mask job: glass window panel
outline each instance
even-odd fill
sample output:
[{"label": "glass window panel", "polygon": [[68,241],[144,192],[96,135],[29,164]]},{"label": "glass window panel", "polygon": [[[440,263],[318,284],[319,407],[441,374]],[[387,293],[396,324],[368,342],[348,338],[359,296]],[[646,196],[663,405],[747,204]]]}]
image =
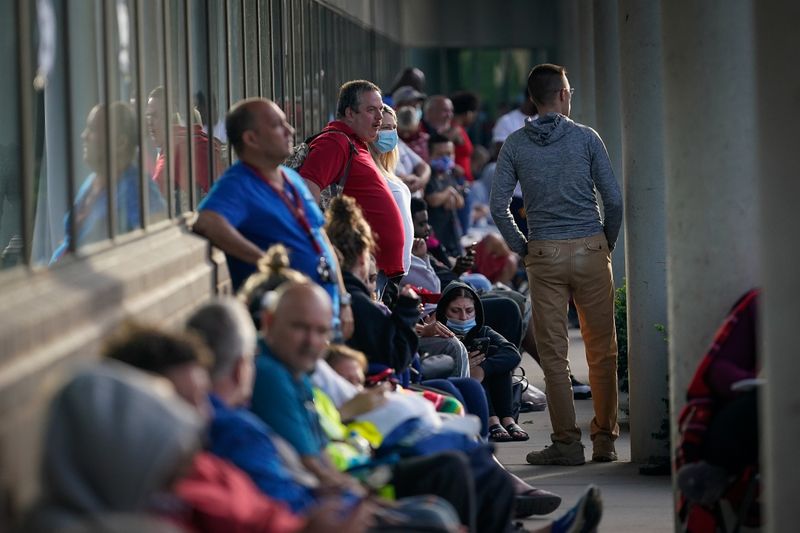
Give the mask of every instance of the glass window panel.
[{"label": "glass window panel", "polygon": [[209,113],[211,128],[214,137],[222,146],[220,151],[223,159],[219,164],[222,168],[226,168],[230,159],[230,155],[227,145],[227,137],[224,124],[224,118],[229,106],[228,89],[227,42],[225,20],[225,0],[208,0],[208,21],[210,28],[209,42],[211,55],[209,63],[210,73],[209,103],[210,109]]},{"label": "glass window panel", "polygon": [[190,131],[192,119],[189,108],[190,97],[186,67],[188,55],[186,39],[187,35],[185,5],[183,0],[168,0],[168,17],[167,33],[169,56],[169,98],[165,104],[169,107],[167,115],[169,118],[168,131],[171,136],[171,149],[170,156],[173,185],[173,209],[176,214],[191,210],[190,197],[192,159],[190,159]]},{"label": "glass window panel", "polygon": [[18,58],[16,16],[15,2],[1,2],[0,7],[0,69],[6,77],[0,87],[0,122],[6,126],[0,129],[0,269],[9,268],[24,262],[24,250],[22,245],[21,172],[19,156],[21,152],[19,132],[18,98],[19,76],[17,65]]},{"label": "glass window panel", "polygon": [[[166,95],[165,91],[166,49],[164,37],[164,11],[162,1],[140,2],[140,8],[142,16],[140,32],[143,36],[141,64],[140,68],[143,76],[143,89],[145,109],[145,123],[146,131],[144,151],[144,162],[146,173],[157,186],[164,200],[168,202],[171,191],[174,191],[174,177],[170,179],[170,174],[174,173],[167,164],[167,133],[170,128],[167,118],[170,114],[167,109]],[[151,209],[148,213],[150,224],[167,218],[167,210]]]},{"label": "glass window panel", "polygon": [[242,26],[242,5],[241,0],[228,0],[228,39],[230,70],[230,96],[229,107],[245,97],[244,56],[242,44],[243,27]]},{"label": "glass window panel", "polygon": [[272,38],[271,15],[272,9],[271,2],[262,1],[257,3],[258,13],[258,46],[260,50],[259,58],[260,64],[260,94],[266,98],[274,99],[273,84],[273,61]]},{"label": "glass window panel", "polygon": [[[135,116],[128,101],[120,101],[120,68],[113,68],[113,74],[106,80],[107,65],[119,60],[119,52],[125,49],[109,37],[113,34],[105,26],[118,28],[120,18],[126,22],[124,8],[119,18],[115,9],[108,10],[99,2],[83,2],[68,12],[63,2],[50,3],[54,11],[48,15],[48,10],[38,13],[40,42],[66,42],[66,48],[59,45],[43,91],[35,100],[36,164],[34,190],[36,194],[33,252],[33,262],[37,264],[57,263],[73,250],[108,238],[112,220],[117,234],[139,227],[138,196],[139,176],[134,164],[138,139]],[[52,24],[41,22],[49,16],[56,16]],[[128,217],[129,203],[137,209]],[[117,142],[109,145],[109,138]]]},{"label": "glass window panel", "polygon": [[[284,75],[284,88],[283,93],[284,97],[281,105],[289,123],[296,127],[296,119],[294,115],[294,109],[293,102],[295,93],[294,88],[294,56],[292,16],[292,0],[282,0],[282,44]],[[295,138],[299,137],[296,131]]]},{"label": "glass window panel", "polygon": [[271,36],[273,63],[273,96],[272,100],[282,107],[285,93],[284,85],[285,75],[283,48],[283,22],[282,18],[283,8],[283,0],[272,0],[271,5],[271,27],[272,29]]},{"label": "glass window panel", "polygon": [[194,172],[192,181],[195,193],[193,208],[197,205],[207,193],[211,185],[224,169],[222,165],[224,144],[218,139],[208,134],[208,122],[209,112],[208,101],[210,77],[209,64],[209,53],[210,41],[208,33],[208,15],[205,4],[189,1],[188,5],[190,9],[189,18],[190,54],[193,101],[193,107],[191,116],[194,146]]},{"label": "glass window panel", "polygon": [[302,4],[301,0],[292,0],[292,38],[291,45],[293,52],[293,98],[291,105],[293,109],[295,120],[294,125],[297,131],[296,136],[299,140],[306,139],[306,128],[305,111],[303,103],[304,81],[304,33],[302,13]]},{"label": "glass window panel", "polygon": [[258,25],[259,21],[257,4],[257,0],[244,0],[243,18],[244,30],[243,34],[245,46],[244,50],[245,72],[245,93],[247,97],[258,96],[260,92],[259,77],[259,61],[260,43],[258,37]]}]

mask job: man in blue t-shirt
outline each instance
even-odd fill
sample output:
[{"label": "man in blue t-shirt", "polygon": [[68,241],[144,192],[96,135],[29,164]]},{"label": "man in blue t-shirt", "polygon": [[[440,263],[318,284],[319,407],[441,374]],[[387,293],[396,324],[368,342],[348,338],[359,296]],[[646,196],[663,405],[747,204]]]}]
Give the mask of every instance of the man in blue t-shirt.
[{"label": "man in blue t-shirt", "polygon": [[267,99],[253,98],[236,103],[226,115],[227,135],[239,160],[218,180],[199,207],[199,215],[193,231],[204,236],[225,252],[234,290],[238,290],[248,276],[256,270],[256,265],[270,245],[280,243],[287,247],[292,268],[301,271],[326,289],[334,303],[334,322],[341,321],[342,336],[347,339],[352,333],[353,323],[349,297],[344,288],[335,255],[323,228],[324,218],[302,179],[297,173],[281,164],[291,152],[294,130],[279,107]]}]

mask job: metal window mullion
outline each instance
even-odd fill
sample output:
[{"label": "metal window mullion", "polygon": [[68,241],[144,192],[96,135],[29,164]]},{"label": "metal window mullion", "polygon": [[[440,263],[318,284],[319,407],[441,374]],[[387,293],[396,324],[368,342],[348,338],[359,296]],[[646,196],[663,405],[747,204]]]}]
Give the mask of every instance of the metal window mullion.
[{"label": "metal window mullion", "polygon": [[212,73],[212,66],[214,62],[211,51],[211,45],[212,33],[211,35],[212,5],[211,0],[206,0],[205,34],[205,38],[201,39],[205,44],[207,66],[206,71],[207,113],[207,133],[209,145],[209,155],[208,159],[209,169],[209,186],[213,185],[216,177],[214,172],[216,159],[216,155],[214,129],[217,109],[213,106],[216,95],[216,90],[212,89],[213,74]]},{"label": "metal window mullion", "polygon": [[256,51],[256,73],[258,90],[257,91],[257,96],[264,97],[263,84],[262,60],[261,47],[262,45],[261,2],[255,1],[256,34],[255,53]]},{"label": "metal window mullion", "polygon": [[115,12],[109,2],[102,2],[103,38],[104,48],[103,52],[105,105],[106,162],[107,198],[108,205],[107,209],[109,236],[112,240],[117,234],[117,195],[116,184],[117,180],[115,174],[116,163],[115,142],[113,142],[116,125],[112,119],[111,107],[112,87],[112,71],[114,54],[112,37],[115,33],[112,26],[114,22],[113,16]]},{"label": "metal window mullion", "polygon": [[195,150],[194,133],[193,110],[192,83],[191,52],[191,14],[190,7],[192,2],[188,0],[184,0],[185,48],[185,68],[186,82],[187,144],[187,159],[186,166],[189,203],[190,210],[194,210],[196,206],[196,201],[195,160],[194,156]]},{"label": "metal window mullion", "polygon": [[167,211],[168,217],[172,218],[175,214],[175,180],[173,162],[174,151],[172,120],[172,111],[173,107],[172,96],[171,47],[169,25],[170,27],[170,15],[169,2],[166,0],[162,0],[162,22],[163,20],[162,32],[164,47],[164,100],[166,123],[165,155],[166,165],[167,189]]},{"label": "metal window mullion", "polygon": [[139,199],[140,219],[142,227],[146,228],[149,222],[149,183],[150,179],[146,171],[146,151],[145,99],[144,46],[144,10],[142,4],[145,0],[135,0],[134,8],[136,12],[134,16],[136,36],[136,90],[137,94],[136,103],[139,149]]},{"label": "metal window mullion", "polygon": [[[72,79],[69,36],[69,28],[70,24],[69,11],[64,5],[61,38],[61,53],[63,57],[63,64],[65,95],[64,93],[66,105],[64,110],[65,120],[65,136],[67,147],[66,154],[67,184],[67,191],[66,206],[69,213],[72,208],[76,194],[73,173],[75,169],[74,160],[74,141],[71,129],[73,124],[72,87]],[[74,222],[74,212],[67,227],[69,243],[69,252],[74,253],[77,246],[77,228]]]}]

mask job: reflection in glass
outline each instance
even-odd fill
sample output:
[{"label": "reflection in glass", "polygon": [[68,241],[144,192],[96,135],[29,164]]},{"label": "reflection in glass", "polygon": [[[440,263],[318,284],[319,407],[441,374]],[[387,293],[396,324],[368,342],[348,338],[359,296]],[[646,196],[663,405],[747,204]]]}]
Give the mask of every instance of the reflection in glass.
[{"label": "reflection in glass", "polygon": [[[108,211],[109,155],[113,165],[111,169],[116,187],[116,234],[122,234],[141,226],[139,202],[139,173],[134,164],[137,148],[137,126],[134,112],[128,104],[117,101],[109,105],[99,104],[91,110],[86,120],[86,127],[81,136],[83,151],[83,159],[92,172],[81,184],[71,210],[66,219],[66,236],[53,254],[50,263],[58,262],[69,250],[69,225],[74,224],[77,248],[106,238]],[[152,214],[165,211],[165,203],[154,182],[148,180],[149,209]],[[107,133],[108,121],[112,124],[110,137]]]}]

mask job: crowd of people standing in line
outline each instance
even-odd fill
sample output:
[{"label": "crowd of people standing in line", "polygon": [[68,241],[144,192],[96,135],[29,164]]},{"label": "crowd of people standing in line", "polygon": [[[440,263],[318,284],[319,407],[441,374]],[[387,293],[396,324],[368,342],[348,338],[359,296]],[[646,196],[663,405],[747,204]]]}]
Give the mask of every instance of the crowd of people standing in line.
[{"label": "crowd of people standing in line", "polygon": [[[511,377],[525,351],[538,358],[545,377],[553,445],[527,454],[529,464],[578,466],[586,461],[572,401],[575,392],[567,358],[567,308],[574,301],[586,345],[595,414],[591,424],[592,460],[616,461],[616,344],[610,255],[621,223],[621,197],[602,141],[595,131],[569,119],[572,90],[563,67],[547,64],[534,67],[528,79],[529,102],[513,116],[500,117],[492,149],[493,177],[485,179],[486,153],[472,145],[467,130],[480,104],[474,93],[426,96],[417,68],[406,71],[388,99],[368,80],[353,80],[341,86],[334,119],[298,153],[293,144],[294,130],[277,104],[256,97],[233,104],[225,119],[226,135],[237,157],[200,203],[193,229],[225,253],[236,299],[222,299],[200,307],[181,334],[131,325],[108,343],[103,363],[78,374],[62,390],[51,415],[43,471],[47,489],[30,517],[30,527],[48,531],[90,519],[160,521],[158,527],[208,531],[512,531],[512,518],[552,513],[562,502],[557,494],[533,487],[503,469],[487,442],[524,441],[530,437],[516,422]],[[573,508],[544,531],[593,531],[602,516],[599,490],[591,485]],[[83,461],[87,438],[108,444],[108,456]],[[99,462],[119,470],[113,480],[99,469]],[[78,415],[99,421],[86,428]],[[520,283],[520,260],[528,276]],[[601,219],[596,189],[605,208]]]}]

